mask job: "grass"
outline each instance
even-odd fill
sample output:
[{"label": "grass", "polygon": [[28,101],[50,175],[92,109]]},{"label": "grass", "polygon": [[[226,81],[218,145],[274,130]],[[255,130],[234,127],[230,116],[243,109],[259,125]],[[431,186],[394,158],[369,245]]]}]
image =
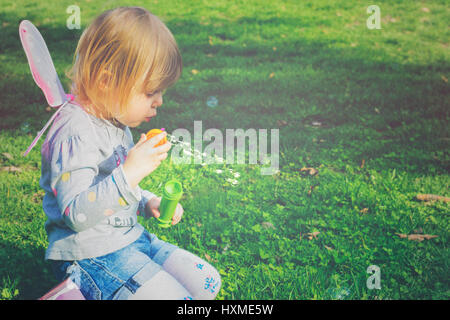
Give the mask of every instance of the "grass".
[{"label": "grass", "polygon": [[[221,272],[223,283],[218,299],[449,299],[449,211],[446,202],[425,203],[414,200],[418,192],[449,196],[449,49],[449,10],[445,1],[376,1],[381,10],[381,30],[369,30],[366,26],[368,2],[362,1],[293,1],[197,2],[169,1],[148,1],[80,2],[82,28],[103,10],[122,5],[141,5],[163,18],[177,39],[183,57],[184,71],[178,83],[166,93],[164,104],[157,118],[133,132],[135,137],[151,127],[164,127],[170,132],[178,128],[186,128],[193,133],[193,120],[203,120],[203,128],[261,129],[280,128],[280,172],[270,176],[260,175],[260,165],[175,165],[166,160],[141,186],[161,195],[162,183],[172,177],[183,182],[185,193],[181,201],[185,211],[183,221],[169,230],[159,230],[153,221],[139,219],[143,225],[163,239],[176,244],[210,261]],[[1,0],[0,65],[0,166],[19,168],[16,172],[0,171],[0,294],[2,299],[36,299],[56,284],[43,257],[47,242],[43,226],[45,219],[41,202],[43,194],[39,187],[41,143],[24,159],[21,154],[50,115],[43,95],[33,81],[17,34],[18,24],[23,18],[32,21],[43,34],[65,87],[69,88],[63,72],[69,66],[81,31],[65,28],[66,8],[72,1],[42,2]],[[381,271],[381,290],[369,290],[366,285],[369,265],[378,265]],[[396,233],[410,234],[414,233],[433,234],[439,237],[421,242],[399,238]],[[206,102],[209,95],[218,98],[217,108],[208,107]],[[302,167],[315,168],[319,173],[310,176]],[[237,171],[239,184],[229,183]]]}]

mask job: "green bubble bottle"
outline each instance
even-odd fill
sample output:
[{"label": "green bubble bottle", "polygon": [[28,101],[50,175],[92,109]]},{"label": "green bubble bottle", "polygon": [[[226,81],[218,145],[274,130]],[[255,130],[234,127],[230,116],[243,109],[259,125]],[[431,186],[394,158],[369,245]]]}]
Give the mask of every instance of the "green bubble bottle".
[{"label": "green bubble bottle", "polygon": [[172,219],[174,215],[177,205],[183,193],[182,184],[176,180],[170,180],[164,185],[163,192],[159,210],[160,212],[160,216],[161,217],[157,218],[159,227],[166,228],[170,227],[172,224]]}]

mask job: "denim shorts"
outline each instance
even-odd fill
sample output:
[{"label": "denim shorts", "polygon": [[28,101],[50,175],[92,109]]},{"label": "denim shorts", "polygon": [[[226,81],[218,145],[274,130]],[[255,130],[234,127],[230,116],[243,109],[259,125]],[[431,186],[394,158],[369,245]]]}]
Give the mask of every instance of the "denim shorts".
[{"label": "denim shorts", "polygon": [[157,238],[156,235],[148,233],[145,229],[139,238],[131,244],[121,249],[103,256],[74,261],[59,261],[51,260],[52,267],[58,280],[62,281],[69,277],[77,285],[84,296],[88,300],[125,300],[135,293],[137,289],[162,269],[162,265],[174,250],[179,247],[163,241]]}]

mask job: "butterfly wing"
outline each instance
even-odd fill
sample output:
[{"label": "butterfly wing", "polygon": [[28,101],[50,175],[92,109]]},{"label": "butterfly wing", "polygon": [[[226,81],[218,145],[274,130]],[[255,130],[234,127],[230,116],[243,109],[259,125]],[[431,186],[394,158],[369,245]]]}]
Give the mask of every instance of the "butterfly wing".
[{"label": "butterfly wing", "polygon": [[59,113],[69,101],[73,99],[70,95],[66,95],[55,69],[53,62],[45,42],[42,36],[35,26],[29,20],[23,20],[19,26],[19,33],[22,45],[26,54],[32,75],[35,82],[40,87],[44,94],[48,103],[52,107],[60,107],[37,135],[31,144],[24,153],[23,156],[26,156],[36,144],[45,131]]},{"label": "butterfly wing", "polygon": [[68,100],[58,76],[46,44],[42,36],[36,27],[29,20],[23,20],[19,26],[19,32],[21,41],[26,54],[32,75],[36,83],[42,90],[49,105],[53,107],[56,107],[61,105]]}]

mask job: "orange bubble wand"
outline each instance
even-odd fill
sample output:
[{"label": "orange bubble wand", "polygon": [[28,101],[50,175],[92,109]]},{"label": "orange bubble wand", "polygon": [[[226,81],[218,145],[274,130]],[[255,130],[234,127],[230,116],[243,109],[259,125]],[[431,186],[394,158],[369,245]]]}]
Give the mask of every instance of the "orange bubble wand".
[{"label": "orange bubble wand", "polygon": [[[148,140],[153,137],[161,133],[166,129],[164,128],[160,128],[162,129],[152,129],[147,132],[146,137],[147,139],[145,140]],[[159,143],[158,143],[153,147],[157,147],[166,143],[167,141],[166,137],[162,138]]]}]

